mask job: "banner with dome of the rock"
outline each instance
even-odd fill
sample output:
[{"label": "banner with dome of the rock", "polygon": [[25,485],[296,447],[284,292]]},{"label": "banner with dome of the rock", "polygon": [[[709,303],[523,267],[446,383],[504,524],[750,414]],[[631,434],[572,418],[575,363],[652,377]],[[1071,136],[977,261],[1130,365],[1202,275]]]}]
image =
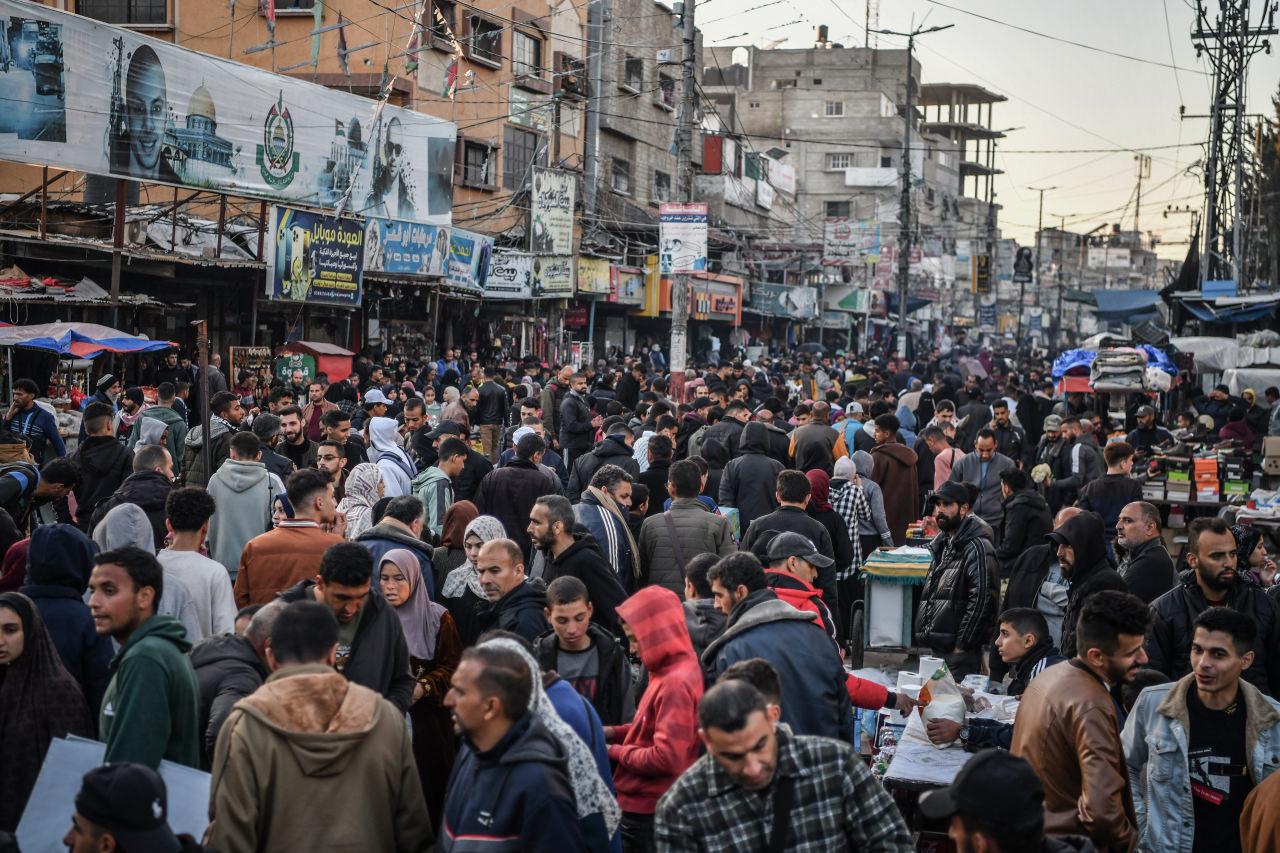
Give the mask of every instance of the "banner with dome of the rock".
[{"label": "banner with dome of the rock", "polygon": [[456,126],[450,122],[184,48],[131,31],[29,2],[0,1],[0,159],[149,182],[182,186],[360,215],[439,225],[449,225]]}]

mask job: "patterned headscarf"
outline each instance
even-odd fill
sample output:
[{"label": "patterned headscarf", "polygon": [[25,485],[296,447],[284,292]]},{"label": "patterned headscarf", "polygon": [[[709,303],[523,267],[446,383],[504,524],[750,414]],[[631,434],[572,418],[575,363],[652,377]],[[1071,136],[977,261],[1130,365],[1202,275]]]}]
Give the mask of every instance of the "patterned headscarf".
[{"label": "patterned headscarf", "polygon": [[[459,598],[465,589],[469,589],[480,598],[485,598],[484,592],[481,588],[477,569],[470,559],[466,559],[463,564],[450,572],[441,588],[440,597],[445,598]],[[504,527],[497,518],[487,515],[481,515],[472,520],[467,526],[463,537],[463,541],[473,533],[480,538],[483,543],[508,537]]]},{"label": "patterned headscarf", "polygon": [[530,668],[533,689],[529,709],[543,724],[560,744],[566,754],[569,778],[575,797],[577,813],[581,819],[593,814],[602,814],[608,834],[611,838],[620,823],[621,811],[615,797],[601,777],[591,750],[577,733],[560,717],[543,688],[539,664],[519,642],[501,637],[497,637],[480,644],[504,649],[519,654]]},{"label": "patterned headscarf", "polygon": [[345,483],[345,495],[336,508],[346,517],[346,539],[353,540],[372,525],[372,508],[379,498],[378,488],[382,481],[382,472],[375,463],[360,463],[353,468]]}]

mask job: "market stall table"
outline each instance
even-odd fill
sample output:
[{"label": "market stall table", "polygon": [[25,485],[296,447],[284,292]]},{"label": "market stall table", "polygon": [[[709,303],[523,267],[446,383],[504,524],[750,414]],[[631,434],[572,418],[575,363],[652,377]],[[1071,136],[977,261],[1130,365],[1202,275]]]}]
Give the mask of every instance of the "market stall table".
[{"label": "market stall table", "polygon": [[912,741],[899,743],[884,779],[886,787],[909,791],[922,791],[951,784],[961,769],[973,755],[958,745],[940,749],[933,746]]}]

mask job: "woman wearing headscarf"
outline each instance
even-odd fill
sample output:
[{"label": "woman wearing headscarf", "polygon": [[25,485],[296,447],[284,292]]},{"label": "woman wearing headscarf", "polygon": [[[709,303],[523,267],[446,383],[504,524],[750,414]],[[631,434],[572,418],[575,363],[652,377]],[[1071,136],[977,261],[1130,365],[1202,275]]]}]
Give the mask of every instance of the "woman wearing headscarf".
[{"label": "woman wearing headscarf", "polygon": [[0,592],[10,592],[17,591],[25,581],[27,568],[29,539],[22,539],[9,547],[0,563]]},{"label": "woman wearing headscarf", "polygon": [[88,706],[77,683],[63,666],[38,610],[30,599],[19,593],[0,593],[0,742],[3,746],[3,758],[0,762],[0,830],[13,833],[25,808],[52,740],[70,735],[93,737],[94,733]]},{"label": "woman wearing headscarf", "polygon": [[384,483],[381,470],[375,463],[361,463],[354,467],[348,477],[344,496],[337,506],[337,510],[346,518],[345,537],[350,542],[373,525],[372,514],[373,505],[384,495]]},{"label": "woman wearing headscarf", "polygon": [[397,443],[398,429],[396,421],[389,417],[373,417],[369,423],[368,432],[370,438],[369,461],[375,463],[382,473],[385,495],[393,498],[412,494],[412,481],[417,474],[417,468],[406,453]]},{"label": "woman wearing headscarf", "polygon": [[440,546],[435,548],[432,557],[432,563],[435,573],[435,589],[442,588],[447,575],[465,562],[467,558],[464,548],[464,541],[467,525],[479,515],[479,511],[471,501],[456,501],[446,511],[443,522]]},{"label": "woman wearing headscarf", "polygon": [[[536,660],[523,642],[514,637],[498,636],[487,639],[480,645],[499,647],[520,655],[531,670],[532,684],[529,712],[547,728],[560,746],[573,792],[583,841],[587,850],[603,852],[621,849],[620,832],[621,810],[615,796],[603,729],[592,707],[567,682],[552,678],[550,688],[544,688],[544,677]],[[581,707],[590,714],[578,714]]]},{"label": "woman wearing headscarf", "polygon": [[480,515],[467,524],[463,536],[464,562],[448,574],[440,588],[440,599],[453,617],[464,646],[474,645],[483,628],[477,614],[477,608],[488,601],[480,585],[476,560],[483,544],[496,539],[506,538],[507,534],[501,522],[492,516]]},{"label": "woman wearing headscarf", "polygon": [[457,387],[446,385],[443,390],[444,405],[441,416],[442,420],[448,420],[458,424],[465,434],[470,431],[470,414],[461,401],[461,392]]},{"label": "woman wearing headscarf", "polygon": [[[72,524],[38,526],[32,538],[19,544],[32,545],[28,579],[21,592],[33,602],[56,648],[63,665],[80,686],[95,720],[110,678],[110,666],[114,653],[110,637],[96,633],[93,617],[84,598],[92,568],[95,546],[84,533]],[[28,549],[23,548],[25,566]]]},{"label": "woman wearing headscarf", "polygon": [[870,477],[874,462],[870,454],[865,451],[856,451],[852,458],[844,457],[836,460],[834,468],[835,478],[829,483],[832,507],[844,521],[852,550],[850,568],[839,571],[837,577],[838,598],[837,627],[841,637],[846,636],[853,605],[863,597],[860,568],[872,551],[881,546],[892,547],[893,543],[884,510],[883,497],[879,485]]},{"label": "woman wearing headscarf", "polygon": [[449,711],[441,705],[460,657],[462,644],[452,617],[443,606],[430,600],[418,559],[409,549],[397,548],[386,552],[379,567],[379,588],[387,603],[396,609],[408,648],[411,670],[417,684],[409,714],[413,729],[413,750],[432,825],[438,828],[448,780],[455,756],[455,739]]},{"label": "woman wearing headscarf", "polygon": [[811,488],[811,497],[806,512],[826,528],[831,539],[834,553],[836,574],[847,573],[853,564],[854,554],[849,530],[844,520],[833,508],[830,498],[830,477],[823,469],[813,469],[805,473]]},{"label": "woman wearing headscarf", "polygon": [[1235,524],[1231,529],[1237,545],[1238,563],[1242,574],[1247,574],[1265,590],[1276,584],[1276,563],[1267,554],[1265,541],[1260,528],[1250,525]]}]

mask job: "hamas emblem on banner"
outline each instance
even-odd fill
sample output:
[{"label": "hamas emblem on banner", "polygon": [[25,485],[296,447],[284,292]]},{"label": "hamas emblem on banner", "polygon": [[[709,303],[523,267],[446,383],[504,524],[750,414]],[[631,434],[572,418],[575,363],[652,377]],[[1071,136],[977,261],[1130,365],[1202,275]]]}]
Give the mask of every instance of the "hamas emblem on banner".
[{"label": "hamas emblem on banner", "polygon": [[294,151],[294,130],[290,113],[283,104],[282,92],[276,105],[272,105],[264,123],[263,142],[257,146],[256,160],[263,178],[270,186],[277,188],[287,187],[292,181],[299,167],[300,155]]}]

